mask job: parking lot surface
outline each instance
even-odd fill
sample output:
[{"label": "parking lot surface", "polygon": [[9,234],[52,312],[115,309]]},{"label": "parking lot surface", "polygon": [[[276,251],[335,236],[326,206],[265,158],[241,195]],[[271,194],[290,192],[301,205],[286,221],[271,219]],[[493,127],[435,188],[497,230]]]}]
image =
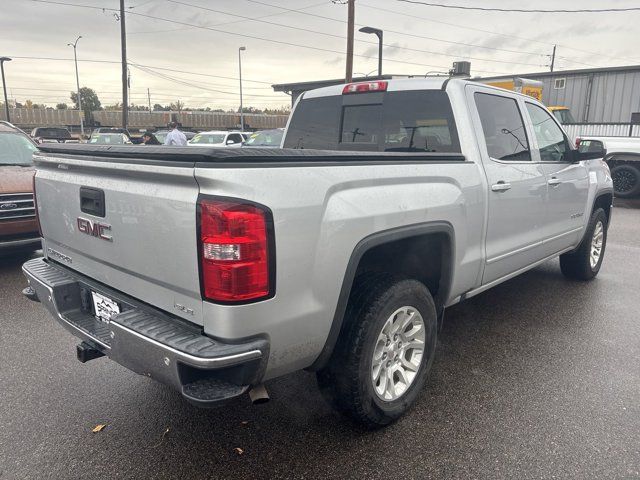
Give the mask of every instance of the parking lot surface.
[{"label": "parking lot surface", "polygon": [[[0,479],[45,478],[546,478],[640,478],[640,209],[616,208],[604,264],[598,279],[587,284],[564,280],[555,260],[448,310],[434,366],[423,396],[409,415],[385,430],[367,433],[352,426],[324,405],[312,373],[302,372],[267,383],[273,401],[253,407],[247,397],[219,410],[200,410],[185,403],[177,392],[133,373],[104,358],[82,365],[75,359],[76,339],[56,324],[44,308],[23,298],[19,291],[26,285],[20,270],[23,259],[0,260]],[[91,433],[97,424],[107,425],[101,432]]]}]

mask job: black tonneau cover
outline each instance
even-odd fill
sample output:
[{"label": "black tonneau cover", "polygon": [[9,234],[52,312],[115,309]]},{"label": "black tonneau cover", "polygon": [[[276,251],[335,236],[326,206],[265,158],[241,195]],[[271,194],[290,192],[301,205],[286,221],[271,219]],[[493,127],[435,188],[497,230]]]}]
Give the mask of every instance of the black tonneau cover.
[{"label": "black tonneau cover", "polygon": [[178,162],[203,166],[215,166],[245,164],[258,165],[262,164],[317,163],[410,162],[464,162],[465,158],[461,153],[399,152],[383,152],[345,151],[267,148],[236,148],[194,147],[127,145],[122,146],[75,144],[45,144],[39,146],[39,151],[56,156],[91,156],[94,161],[102,158],[106,161],[134,160],[138,163]]}]

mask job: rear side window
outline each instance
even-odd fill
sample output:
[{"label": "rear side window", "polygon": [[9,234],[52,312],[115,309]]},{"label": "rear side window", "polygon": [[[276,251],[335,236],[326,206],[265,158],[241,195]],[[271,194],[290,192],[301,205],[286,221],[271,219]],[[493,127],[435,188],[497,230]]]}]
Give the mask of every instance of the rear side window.
[{"label": "rear side window", "polygon": [[389,92],[383,95],[377,94],[364,94],[356,96],[335,96],[304,100],[299,103],[293,115],[285,141],[284,148],[309,148],[358,151],[435,152],[461,152],[456,126],[448,96],[445,92],[438,90],[416,91]]},{"label": "rear side window", "polygon": [[336,150],[339,132],[341,100],[341,96],[331,96],[301,100],[295,109],[286,135],[284,148],[312,149],[331,149]]},{"label": "rear side window", "polygon": [[497,160],[516,161],[531,161],[529,146],[522,117],[515,99],[492,94],[478,93],[474,96],[482,126],[489,156]]}]

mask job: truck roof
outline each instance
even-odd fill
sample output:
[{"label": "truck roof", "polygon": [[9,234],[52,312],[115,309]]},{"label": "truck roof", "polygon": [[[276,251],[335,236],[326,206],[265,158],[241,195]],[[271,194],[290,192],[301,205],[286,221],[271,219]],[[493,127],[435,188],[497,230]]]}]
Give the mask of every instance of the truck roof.
[{"label": "truck roof", "polygon": [[[425,90],[436,90],[445,89],[448,84],[457,84],[461,87],[467,84],[478,85],[504,93],[504,89],[486,84],[473,79],[461,78],[454,78],[446,76],[430,76],[425,77],[418,77],[383,80],[372,80],[372,82],[383,81],[387,82],[387,92],[398,91]],[[342,95],[343,88],[346,84],[333,85],[312,90],[306,91],[299,99],[306,99]],[[510,94],[521,95],[530,100],[537,101],[533,97],[514,91],[509,91]],[[360,80],[352,83],[368,83]]]},{"label": "truck roof", "polygon": [[[450,77],[439,76],[441,77],[426,77],[416,78],[398,79],[382,80],[388,83],[387,91],[425,90],[435,90],[442,89],[443,85],[448,81]],[[303,94],[304,99],[328,96],[341,95],[344,87],[346,84],[334,85],[320,88],[308,91]],[[351,83],[367,83],[359,81]],[[380,80],[373,80],[374,82]]]}]

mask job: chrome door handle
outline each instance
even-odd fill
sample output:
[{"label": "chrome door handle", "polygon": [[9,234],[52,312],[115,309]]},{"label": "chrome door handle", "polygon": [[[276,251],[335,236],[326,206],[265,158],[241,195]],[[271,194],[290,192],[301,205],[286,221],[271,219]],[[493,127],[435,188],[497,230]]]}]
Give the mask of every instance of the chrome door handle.
[{"label": "chrome door handle", "polygon": [[561,180],[555,177],[553,177],[547,181],[548,185],[553,186],[557,186],[561,184],[562,182]]},{"label": "chrome door handle", "polygon": [[499,183],[494,184],[491,186],[491,190],[495,192],[503,192],[508,190],[512,188],[510,183],[506,183],[502,181],[497,182]]}]

